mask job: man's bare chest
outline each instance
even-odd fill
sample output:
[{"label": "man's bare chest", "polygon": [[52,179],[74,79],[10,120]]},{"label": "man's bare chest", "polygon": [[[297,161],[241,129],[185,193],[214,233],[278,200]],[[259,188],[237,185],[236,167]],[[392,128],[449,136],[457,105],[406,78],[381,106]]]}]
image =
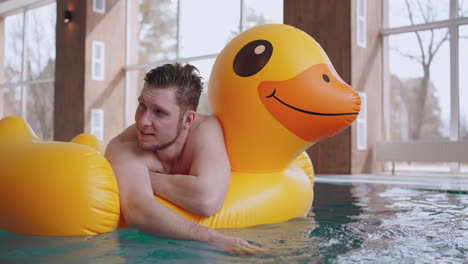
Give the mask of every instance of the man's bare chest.
[{"label": "man's bare chest", "polygon": [[190,175],[191,162],[192,158],[188,153],[184,153],[181,157],[173,160],[169,162],[161,162],[156,156],[152,154],[148,159],[149,160],[148,165],[148,171],[166,174],[175,174]]}]

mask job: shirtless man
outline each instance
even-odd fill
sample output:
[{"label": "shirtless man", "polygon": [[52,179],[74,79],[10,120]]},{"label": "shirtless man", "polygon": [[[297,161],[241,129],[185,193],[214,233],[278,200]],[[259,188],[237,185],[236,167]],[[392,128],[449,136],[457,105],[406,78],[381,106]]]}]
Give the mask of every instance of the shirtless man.
[{"label": "shirtless man", "polygon": [[153,193],[192,212],[205,216],[212,216],[222,207],[230,180],[230,166],[224,143],[222,128],[216,117],[201,115],[195,112],[202,89],[202,82],[196,68],[190,65],[181,66],[179,63],[163,65],[148,72],[145,77],[145,83],[139,99],[139,105],[135,115],[135,124],[129,127],[109,142],[105,155],[115,172],[120,192],[122,214],[127,223],[151,235],[167,238],[201,241],[232,253],[241,254],[256,254],[261,250],[238,238],[225,236],[214,230],[197,224],[184,218],[154,199]]}]

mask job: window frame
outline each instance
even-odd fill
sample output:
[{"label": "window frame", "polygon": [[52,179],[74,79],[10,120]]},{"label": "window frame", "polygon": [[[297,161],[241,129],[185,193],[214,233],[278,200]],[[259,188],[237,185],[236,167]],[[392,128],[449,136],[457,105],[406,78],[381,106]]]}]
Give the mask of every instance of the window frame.
[{"label": "window frame", "polygon": [[27,66],[27,51],[26,53],[27,45],[25,44],[27,41],[27,32],[26,28],[28,24],[27,17],[28,17],[27,12],[34,9],[51,4],[56,3],[56,0],[47,0],[43,1],[37,2],[16,8],[8,10],[0,14],[2,18],[20,13],[23,13],[22,43],[23,43],[22,49],[21,60],[21,80],[18,82],[6,82],[0,84],[0,89],[3,97],[3,88],[10,87],[20,87],[21,91],[21,110],[20,115],[23,119],[27,119],[27,87],[31,85],[38,84],[48,83],[53,85],[55,81],[55,77],[43,78],[32,80],[27,80],[27,77],[25,69]]},{"label": "window frame", "polygon": [[[450,4],[449,19],[423,24],[412,25],[392,28],[388,27],[389,5],[389,0],[383,0],[383,28],[381,32],[382,37],[383,57],[383,114],[384,140],[391,141],[390,136],[391,123],[390,102],[389,67],[389,46],[388,42],[389,36],[399,34],[435,29],[447,28],[449,30],[450,64],[450,132],[449,137],[450,141],[460,141],[460,122],[459,118],[460,112],[459,101],[459,73],[460,69],[459,62],[459,34],[458,30],[460,26],[468,24],[468,17],[460,17],[458,13],[458,0],[450,0]],[[452,162],[449,169],[453,173],[459,173],[461,164],[457,162]]]}]

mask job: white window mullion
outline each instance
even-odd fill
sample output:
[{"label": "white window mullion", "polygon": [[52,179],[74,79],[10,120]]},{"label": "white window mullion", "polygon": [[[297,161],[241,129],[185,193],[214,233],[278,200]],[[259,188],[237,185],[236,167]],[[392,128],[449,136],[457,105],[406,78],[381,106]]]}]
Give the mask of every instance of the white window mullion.
[{"label": "white window mullion", "polygon": [[452,25],[461,25],[468,24],[468,17],[458,17],[458,18],[440,21],[433,22],[425,24],[419,24],[400,27],[394,28],[385,28],[381,30],[381,34],[385,36],[386,35],[391,35],[395,34],[408,33],[417,31],[421,31],[433,29],[444,28],[450,27]]},{"label": "white window mullion", "polygon": [[181,17],[180,13],[181,9],[181,5],[180,1],[182,0],[177,0],[177,19],[176,36],[176,43],[177,41],[176,48],[176,58],[179,59],[180,53],[180,21]]},{"label": "white window mullion", "polygon": [[239,0],[240,2],[240,21],[239,26],[240,28],[239,33],[243,32],[243,31],[245,28],[245,1],[243,0]]},{"label": "white window mullion", "polygon": [[[126,59],[125,63],[126,67],[130,64],[130,56],[131,36],[132,32],[131,21],[132,7],[131,0],[127,0],[126,3]],[[128,114],[129,112],[130,100],[133,100],[133,98],[130,98],[130,88],[131,84],[130,75],[129,71],[125,71],[125,87],[124,110],[124,126],[122,129],[130,125],[131,119]]]},{"label": "white window mullion", "polygon": [[22,56],[21,77],[21,81],[22,83],[20,87],[21,87],[21,117],[26,120],[27,118],[27,85],[24,84],[27,78],[27,72],[26,74],[27,68],[27,33],[26,29],[27,23],[27,10],[25,7],[23,10],[23,20],[22,41]]},{"label": "white window mullion", "polygon": [[[459,104],[460,100],[459,99],[459,38],[458,25],[451,24],[449,28],[449,32],[450,36],[449,40],[450,42],[450,101],[451,105],[450,114],[450,141],[460,141],[460,124],[459,115],[460,111]],[[450,19],[455,19],[458,15],[458,0],[450,0]],[[460,163],[452,163],[450,167],[452,173],[460,173]]]}]

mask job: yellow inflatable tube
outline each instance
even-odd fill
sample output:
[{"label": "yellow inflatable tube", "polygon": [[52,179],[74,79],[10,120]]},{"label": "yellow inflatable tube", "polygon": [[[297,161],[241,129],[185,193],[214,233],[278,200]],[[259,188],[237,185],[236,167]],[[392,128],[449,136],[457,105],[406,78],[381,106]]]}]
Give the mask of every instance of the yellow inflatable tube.
[{"label": "yellow inflatable tube", "polygon": [[[202,217],[189,212],[157,197],[154,197],[186,218],[203,225],[215,228],[234,228],[281,222],[297,217],[304,217],[310,210],[313,199],[313,169],[309,158],[304,151],[317,141],[337,133],[352,123],[358,114],[360,101],[356,92],[339,78],[325,53],[315,40],[300,30],[284,25],[263,25],[245,31],[231,41],[219,55],[213,67],[210,81],[209,98],[213,114],[221,121],[224,130],[226,145],[232,168],[231,181],[223,208],[211,217]],[[16,117],[8,117],[0,121],[0,229],[19,234],[40,235],[88,235],[110,232],[117,227],[120,215],[118,190],[113,172],[103,155],[103,145],[90,135],[81,135],[70,142],[41,142],[23,119]]]},{"label": "yellow inflatable tube", "polygon": [[282,171],[258,173],[232,172],[231,181],[223,208],[216,214],[210,217],[203,217],[189,212],[179,207],[156,196],[154,197],[159,200],[172,209],[188,219],[205,226],[213,228],[239,228],[272,223],[277,223],[289,220],[296,217],[305,217],[310,210],[313,197],[313,169],[308,155],[304,151],[287,170]]}]

